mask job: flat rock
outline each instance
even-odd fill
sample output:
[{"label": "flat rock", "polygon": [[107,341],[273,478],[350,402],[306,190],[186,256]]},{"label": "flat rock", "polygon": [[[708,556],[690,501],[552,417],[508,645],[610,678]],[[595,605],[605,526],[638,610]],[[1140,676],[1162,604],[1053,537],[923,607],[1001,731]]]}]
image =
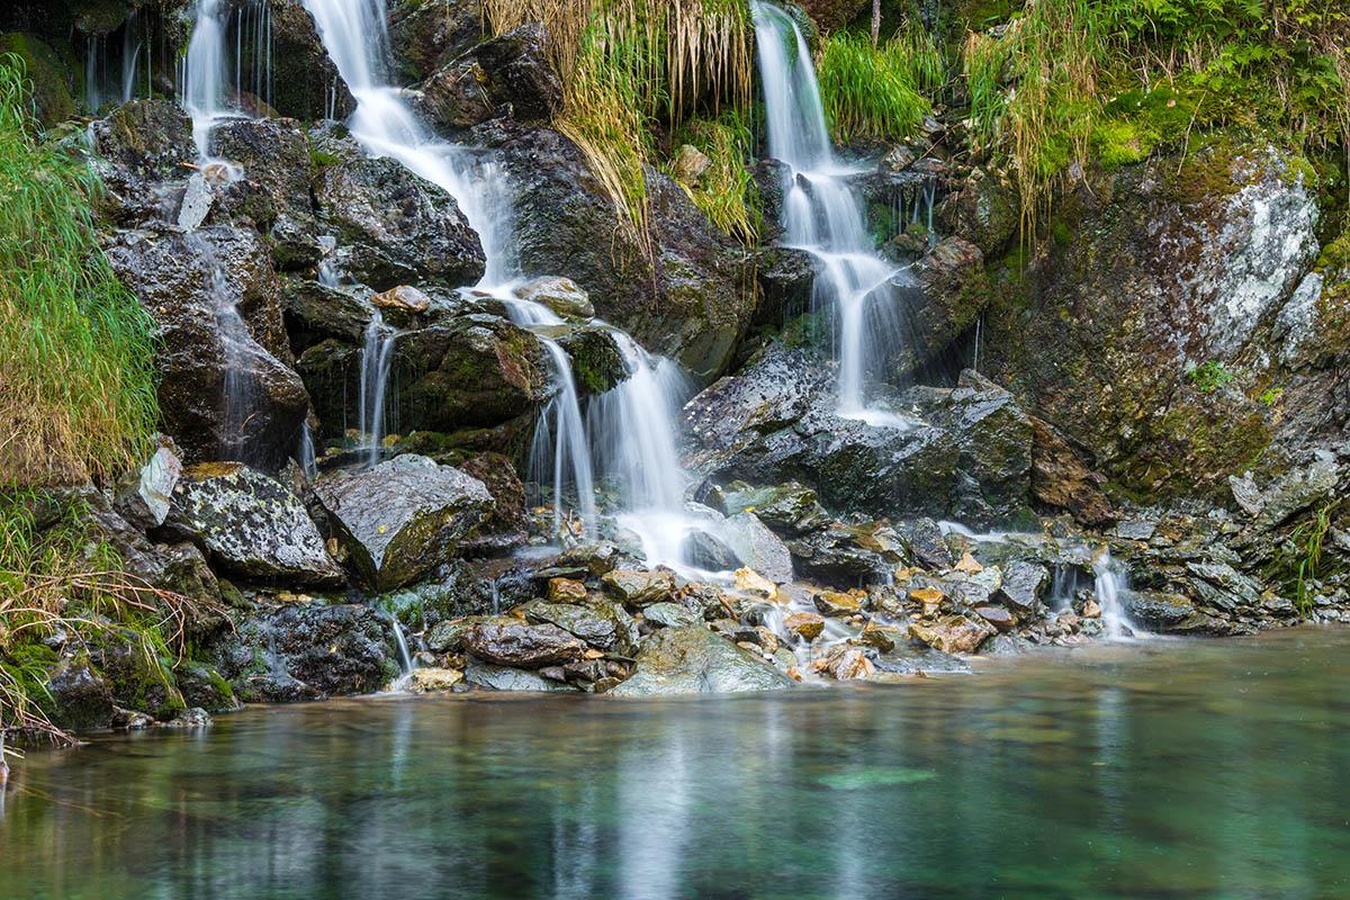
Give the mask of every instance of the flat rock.
[{"label": "flat rock", "polygon": [[676,589],[673,575],[668,572],[653,572],[630,570],[615,570],[605,574],[601,579],[606,591],[624,603],[639,607],[670,599]]}]

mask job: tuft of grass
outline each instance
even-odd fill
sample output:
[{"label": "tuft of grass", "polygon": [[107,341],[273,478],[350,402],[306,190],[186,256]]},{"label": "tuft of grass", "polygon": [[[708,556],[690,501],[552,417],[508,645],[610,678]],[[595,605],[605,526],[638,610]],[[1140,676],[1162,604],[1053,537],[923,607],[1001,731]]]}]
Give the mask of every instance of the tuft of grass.
[{"label": "tuft of grass", "polygon": [[823,104],[835,138],[840,142],[905,140],[913,135],[932,108],[920,92],[921,83],[934,77],[934,65],[926,49],[915,50],[915,40],[899,37],[875,48],[866,36],[840,31],[825,41],[818,63],[818,74]]},{"label": "tuft of grass", "polygon": [[1188,375],[1196,389],[1202,393],[1208,394],[1213,393],[1231,384],[1235,379],[1235,375],[1227,370],[1218,360],[1209,360],[1193,368]]},{"label": "tuft of grass", "polygon": [[45,676],[56,659],[43,640],[61,634],[64,645],[88,645],[103,637],[122,642],[130,639],[155,672],[165,657],[181,663],[187,653],[187,622],[224,612],[211,603],[160,589],[124,571],[118,554],[110,545],[92,538],[88,528],[90,509],[80,497],[61,497],[28,490],[8,490],[0,493],[0,732],[10,731],[59,743],[72,743],[73,737],[52,723],[48,715],[50,699],[45,687]]},{"label": "tuft of grass", "polygon": [[32,485],[81,483],[93,479],[106,480],[137,464],[146,453],[158,421],[153,362],[153,323],[134,296],[116,280],[95,238],[91,209],[101,187],[89,166],[68,152],[42,143],[33,115],[30,88],[18,57],[0,57],[0,273],[0,346],[6,350],[0,374],[0,483]]},{"label": "tuft of grass", "polygon": [[708,157],[710,165],[693,185],[676,180],[717,229],[750,247],[758,243],[761,210],[758,189],[747,165],[753,160],[754,137],[750,127],[735,110],[725,110],[716,120],[692,119],[687,121],[677,134],[675,145],[690,144]]}]

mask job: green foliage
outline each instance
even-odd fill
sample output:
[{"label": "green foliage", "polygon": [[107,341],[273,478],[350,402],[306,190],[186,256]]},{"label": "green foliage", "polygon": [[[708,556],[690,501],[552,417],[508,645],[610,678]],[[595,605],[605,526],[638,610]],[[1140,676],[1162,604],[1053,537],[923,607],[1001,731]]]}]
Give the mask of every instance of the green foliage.
[{"label": "green foliage", "polygon": [[1299,613],[1306,618],[1313,610],[1315,584],[1318,579],[1332,573],[1323,570],[1323,546],[1330,529],[1339,501],[1330,501],[1315,511],[1312,517],[1302,522],[1291,530],[1279,554],[1278,563],[1282,564],[1290,574],[1289,585],[1293,592]]},{"label": "green foliage", "polygon": [[677,134],[675,144],[690,144],[710,159],[709,167],[691,185],[681,181],[676,172],[668,170],[718,229],[752,247],[758,240],[761,212],[759,192],[748,166],[753,161],[754,137],[747,123],[735,110],[725,110],[716,120],[694,119],[687,121]]},{"label": "green foliage", "polygon": [[1284,392],[1284,388],[1275,387],[1271,387],[1262,392],[1258,399],[1261,404],[1268,408],[1273,408],[1278,403]]},{"label": "green foliage", "polygon": [[110,478],[141,461],[158,420],[153,364],[152,320],[114,276],[95,238],[90,204],[101,188],[90,168],[69,153],[38,142],[28,85],[16,57],[0,58],[0,272],[0,347],[5,347],[6,363],[0,370],[0,413],[5,439],[0,442],[0,483],[47,484]]},{"label": "green foliage", "polygon": [[899,36],[875,48],[867,37],[838,31],[824,43],[818,66],[818,75],[825,112],[837,140],[845,143],[862,140],[888,141],[909,139],[932,108],[920,92],[921,86],[943,77],[936,73],[942,68],[932,58],[937,52],[929,41],[926,47],[909,38]]},{"label": "green foliage", "polygon": [[1209,360],[1191,370],[1189,376],[1196,389],[1202,393],[1213,393],[1234,382],[1235,376],[1216,360]]}]

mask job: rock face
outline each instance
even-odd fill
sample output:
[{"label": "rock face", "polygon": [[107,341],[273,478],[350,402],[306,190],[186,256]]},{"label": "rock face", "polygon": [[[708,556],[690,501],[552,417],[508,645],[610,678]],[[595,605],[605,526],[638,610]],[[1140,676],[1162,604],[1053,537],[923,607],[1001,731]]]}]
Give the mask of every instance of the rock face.
[{"label": "rock face", "polygon": [[662,629],[647,639],[637,657],[637,667],[632,676],[609,692],[616,696],[638,697],[674,694],[751,692],[783,689],[793,685],[792,680],[769,665],[701,625]]},{"label": "rock face", "polygon": [[[344,120],[355,110],[355,101],[319,39],[313,19],[304,7],[302,0],[270,0],[270,28],[268,36],[273,69],[269,97],[270,104],[281,115],[302,120],[329,118]],[[253,35],[245,33],[243,51],[246,56],[253,51],[249,43]]]},{"label": "rock face", "polygon": [[738,479],[764,485],[797,480],[814,486],[827,506],[885,516],[934,516],[980,525],[1011,521],[1025,515],[1030,499],[1032,425],[1008,392],[973,373],[965,373],[957,389],[916,388],[903,397],[904,405],[918,413],[910,422],[876,425],[835,415],[832,383],[805,353],[773,347],[741,374],[723,379],[693,400],[686,409],[687,422],[700,448],[692,457],[697,470],[722,482]]},{"label": "rock face", "polygon": [[468,128],[505,113],[520,122],[548,123],[562,110],[563,87],[547,56],[547,33],[540,23],[529,23],[478,45],[438,71],[421,86],[423,108],[433,122],[447,129]]},{"label": "rock face", "polygon": [[275,479],[237,463],[213,463],[187,467],[175,488],[168,526],[191,537],[225,570],[246,579],[305,584],[336,584],[344,581],[341,571],[327,554],[322,537],[300,501]]},{"label": "rock face", "polygon": [[393,81],[404,84],[420,82],[475,45],[484,37],[483,25],[487,21],[481,0],[392,0],[388,4],[388,31],[392,52],[402,77],[396,77]]},{"label": "rock face", "polygon": [[315,495],[329,515],[333,527],[349,552],[354,568],[362,580],[379,591],[390,590],[425,575],[457,554],[460,544],[473,535],[480,522],[492,511],[493,499],[482,482],[452,467],[439,465],[424,457],[407,454],[363,471],[342,471],[323,477],[314,486]]},{"label": "rock face", "polygon": [[[1188,156],[1185,161],[1163,159],[1122,169],[1085,191],[1066,198],[1052,227],[1061,238],[1045,242],[1029,267],[1010,259],[993,286],[995,298],[986,317],[984,345],[990,372],[1075,445],[1090,448],[1103,472],[1134,489],[1157,495],[1222,491],[1227,476],[1262,453],[1273,437],[1278,403],[1258,401],[1266,384],[1297,385],[1298,379],[1277,370],[1278,356],[1265,348],[1281,346],[1272,335],[1317,255],[1317,209],[1300,162],[1263,146],[1223,145]],[[1311,393],[1299,407],[1326,408]]]},{"label": "rock face", "polygon": [[[165,430],[174,436],[189,462],[223,458],[238,459],[273,471],[295,448],[310,400],[299,377],[288,365],[290,352],[283,327],[276,278],[267,251],[255,233],[223,226],[215,226],[193,233],[143,231],[126,233],[106,252],[117,276],[135,292],[157,323],[162,348],[155,361],[160,374],[159,402]],[[221,325],[236,312],[242,323],[237,334]],[[226,394],[232,389],[238,397],[238,408],[231,408]]]}]

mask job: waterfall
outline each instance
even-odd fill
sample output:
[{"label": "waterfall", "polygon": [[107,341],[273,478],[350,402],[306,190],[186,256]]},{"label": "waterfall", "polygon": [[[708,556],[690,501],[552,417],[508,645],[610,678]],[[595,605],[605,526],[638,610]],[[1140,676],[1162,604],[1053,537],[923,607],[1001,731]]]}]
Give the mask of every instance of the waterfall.
[{"label": "waterfall", "polygon": [[1095,601],[1100,606],[1104,637],[1113,640],[1147,636],[1146,632],[1131,621],[1121,599],[1122,592],[1128,589],[1128,577],[1124,566],[1114,559],[1108,550],[1103,550],[1093,563],[1095,579],[1094,590]]},{"label": "waterfall", "polygon": [[912,276],[880,257],[866,228],[862,202],[845,178],[854,173],[839,163],[832,149],[812,60],[800,31],[785,11],[766,3],[752,2],[759,69],[765,95],[768,153],[786,166],[782,213],[785,246],[810,252],[822,265],[814,286],[815,305],[834,310],[839,368],[839,414],[869,420],[888,419],[867,406],[866,385],[868,374],[902,338],[895,281],[915,282]]},{"label": "waterfall", "polygon": [[[124,104],[135,96],[139,62],[142,48],[146,49],[147,59],[146,63],[147,81],[150,75],[149,43],[141,33],[139,10],[131,10],[128,15],[123,34],[121,91],[121,100]],[[147,83],[147,96],[149,96],[149,87]]]},{"label": "waterfall", "polygon": [[359,411],[358,428],[367,448],[367,464],[373,466],[379,462],[381,446],[385,431],[385,410],[388,380],[392,369],[393,351],[397,335],[392,329],[386,329],[382,316],[377,309],[365,330],[363,350],[361,354]]},{"label": "waterfall", "polygon": [[181,65],[180,80],[183,104],[192,119],[194,139],[200,158],[210,157],[210,134],[217,122],[229,112],[226,102],[227,64],[225,41],[225,10],[223,0],[197,0],[194,25],[187,52]]},{"label": "waterfall", "polygon": [[312,431],[307,420],[302,422],[296,460],[306,479],[311,482],[317,478],[318,473],[315,448]]}]

